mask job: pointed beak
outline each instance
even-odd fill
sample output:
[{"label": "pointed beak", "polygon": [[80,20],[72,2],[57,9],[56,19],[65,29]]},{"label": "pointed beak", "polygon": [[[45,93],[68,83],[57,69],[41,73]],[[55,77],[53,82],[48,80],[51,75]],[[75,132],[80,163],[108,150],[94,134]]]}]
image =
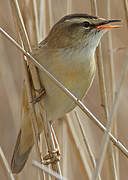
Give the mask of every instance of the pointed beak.
[{"label": "pointed beak", "polygon": [[121,22],[121,20],[106,20],[100,23],[96,24],[94,28],[97,29],[103,30],[115,28],[119,28],[121,26],[117,25],[112,25],[109,23]]}]

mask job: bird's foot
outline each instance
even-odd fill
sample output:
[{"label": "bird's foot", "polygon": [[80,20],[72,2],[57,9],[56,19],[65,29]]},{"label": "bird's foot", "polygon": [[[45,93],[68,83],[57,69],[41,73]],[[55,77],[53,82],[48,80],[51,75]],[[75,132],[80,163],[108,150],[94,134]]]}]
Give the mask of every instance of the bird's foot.
[{"label": "bird's foot", "polygon": [[48,154],[46,154],[43,158],[42,164],[43,163],[45,165],[47,165],[55,163],[59,161],[60,161],[60,155],[61,155],[59,150],[55,150],[57,151],[48,152]]},{"label": "bird's foot", "polygon": [[33,101],[29,102],[35,104],[40,101],[42,96],[46,94],[46,92],[44,88],[40,88],[42,89],[34,89],[35,91],[39,93],[40,94],[31,100]]}]

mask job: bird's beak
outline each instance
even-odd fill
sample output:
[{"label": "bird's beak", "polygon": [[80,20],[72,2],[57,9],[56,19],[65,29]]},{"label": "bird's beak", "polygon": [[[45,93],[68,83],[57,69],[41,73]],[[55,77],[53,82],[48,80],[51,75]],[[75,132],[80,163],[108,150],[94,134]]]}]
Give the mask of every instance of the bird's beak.
[{"label": "bird's beak", "polygon": [[97,24],[96,24],[94,28],[97,29],[103,30],[115,28],[119,28],[121,26],[117,25],[112,25],[109,23],[120,22],[122,21],[120,20],[106,20],[102,22],[101,22]]}]

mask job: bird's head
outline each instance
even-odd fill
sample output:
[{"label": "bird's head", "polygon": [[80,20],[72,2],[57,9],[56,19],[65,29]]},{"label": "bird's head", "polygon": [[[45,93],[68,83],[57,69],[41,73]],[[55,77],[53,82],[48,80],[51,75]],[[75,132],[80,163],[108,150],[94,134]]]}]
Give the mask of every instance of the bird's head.
[{"label": "bird's head", "polygon": [[95,50],[98,45],[101,38],[104,33],[108,30],[113,28],[117,28],[120,26],[111,24],[115,22],[120,22],[120,20],[109,20],[85,14],[70,14],[72,15],[68,15],[59,20],[53,27],[45,40],[46,43],[47,41],[48,46],[52,48],[72,48],[87,47],[91,48]]}]

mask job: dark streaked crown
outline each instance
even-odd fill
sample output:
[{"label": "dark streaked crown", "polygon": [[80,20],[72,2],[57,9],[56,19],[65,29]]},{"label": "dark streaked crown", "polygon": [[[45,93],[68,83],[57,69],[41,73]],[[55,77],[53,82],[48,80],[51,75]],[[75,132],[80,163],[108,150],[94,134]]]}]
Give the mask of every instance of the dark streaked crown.
[{"label": "dark streaked crown", "polygon": [[90,19],[94,19],[94,20],[98,19],[98,17],[89,15],[87,14],[70,14],[66,16],[65,15],[62,19],[61,18],[59,22],[58,20],[58,23],[62,23],[67,20],[72,20],[74,18],[81,18]]}]

